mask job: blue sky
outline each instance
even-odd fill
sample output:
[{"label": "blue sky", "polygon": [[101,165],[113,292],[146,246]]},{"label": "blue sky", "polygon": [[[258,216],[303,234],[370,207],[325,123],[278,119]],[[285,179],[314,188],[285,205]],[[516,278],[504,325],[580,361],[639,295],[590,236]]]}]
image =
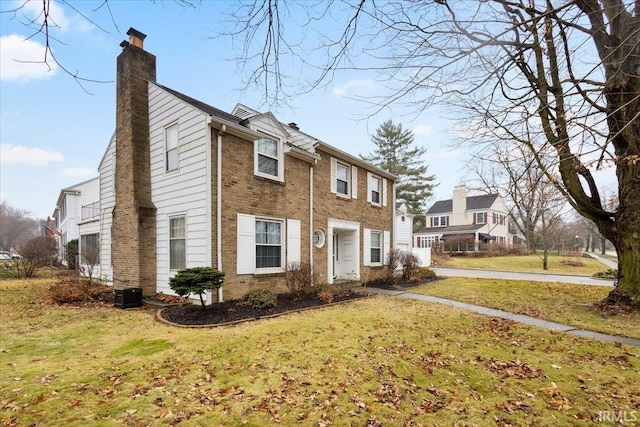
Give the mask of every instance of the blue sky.
[{"label": "blue sky", "polygon": [[[237,53],[230,39],[210,39],[211,30],[219,28],[219,20],[232,4],[224,1],[204,1],[201,8],[182,8],[172,1],[110,1],[113,20],[105,8],[94,11],[103,1],[69,2],[91,19],[92,23],[68,7],[51,0],[51,15],[59,27],[53,29],[51,43],[57,58],[64,67],[84,78],[107,83],[85,82],[81,86],[68,74],[59,69],[48,69],[47,65],[19,61],[42,61],[44,54],[43,37],[39,36],[24,40],[34,33],[24,23],[37,18],[42,1],[32,1],[15,14],[0,13],[0,198],[12,206],[30,211],[34,217],[44,218],[52,213],[60,190],[96,176],[97,168],[115,126],[115,68],[120,42],[125,39],[128,28],[133,27],[146,34],[145,49],[157,56],[157,82],[229,112],[239,102],[262,111],[269,109],[263,105],[263,93],[260,89],[242,90],[241,71],[232,59]],[[452,187],[464,181],[464,153],[450,147],[452,123],[441,118],[437,111],[428,111],[415,118],[403,110],[385,111],[363,120],[364,107],[350,96],[375,96],[379,88],[374,75],[365,72],[336,74],[330,85],[288,101],[288,106],[270,109],[282,122],[297,122],[303,131],[354,155],[370,153],[374,148],[369,137],[381,123],[391,118],[414,131],[416,144],[427,148],[426,162],[439,183],[433,199],[450,198]],[[2,0],[0,9],[5,12],[23,3]]]}]

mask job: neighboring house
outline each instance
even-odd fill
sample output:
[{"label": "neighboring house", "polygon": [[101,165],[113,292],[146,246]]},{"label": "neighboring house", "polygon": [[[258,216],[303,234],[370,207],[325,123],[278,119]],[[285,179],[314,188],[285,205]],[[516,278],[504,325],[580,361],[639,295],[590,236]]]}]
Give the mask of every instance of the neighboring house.
[{"label": "neighboring house", "polygon": [[466,186],[456,186],[453,191],[453,199],[436,201],[426,213],[426,228],[414,233],[414,246],[418,248],[430,248],[435,243],[443,243],[445,250],[458,251],[471,251],[478,250],[482,243],[487,244],[496,243],[509,244],[508,210],[501,195],[495,194],[468,196]]},{"label": "neighboring house", "polygon": [[145,295],[161,292],[170,294],[169,280],[180,269],[199,266],[212,266],[226,273],[224,286],[219,292],[206,296],[209,302],[238,298],[254,287],[268,287],[278,292],[286,291],[284,273],[289,264],[304,262],[312,264],[320,283],[372,279],[385,275],[387,254],[393,245],[394,211],[394,176],[301,131],[295,123],[283,124],[270,112],[262,113],[240,104],[230,114],[156,83],[155,57],[143,49],[144,34],[130,28],[130,41],[123,42],[117,65],[116,130],[100,163],[100,259],[102,276],[111,279],[115,286],[141,287]]},{"label": "neighboring house", "polygon": [[53,224],[49,226],[56,236],[59,250],[58,256],[63,264],[67,266],[66,253],[66,246],[68,242],[75,239],[79,239],[79,251],[84,244],[84,248],[97,247],[99,240],[99,215],[100,179],[96,177],[61,190],[53,214]]},{"label": "neighboring house", "polygon": [[403,201],[396,201],[396,243],[395,248],[406,252],[410,252],[413,245],[412,241],[413,233],[413,221],[414,215],[409,212],[406,203]]}]

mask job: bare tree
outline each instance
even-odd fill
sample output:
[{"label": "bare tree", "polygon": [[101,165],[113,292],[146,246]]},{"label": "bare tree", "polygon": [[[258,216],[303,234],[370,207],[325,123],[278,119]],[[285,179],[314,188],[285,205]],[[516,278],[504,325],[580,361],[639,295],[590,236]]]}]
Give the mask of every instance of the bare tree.
[{"label": "bare tree", "polygon": [[33,277],[39,268],[45,267],[51,263],[56,253],[57,249],[55,240],[49,236],[39,236],[28,240],[19,251],[22,258],[18,259],[16,263],[16,269],[19,275],[26,277]]},{"label": "bare tree", "polygon": [[[252,71],[249,82],[262,82],[267,98],[285,95],[290,76],[282,74],[279,64],[294,57],[303,65],[310,60],[309,38],[299,44],[301,35],[294,34],[292,43],[286,37],[300,27],[299,34],[307,34],[322,19],[332,21],[317,38],[326,60],[306,69],[319,72],[306,90],[331,81],[335,73],[345,69],[375,72],[389,90],[379,98],[364,98],[378,110],[395,103],[405,103],[419,112],[436,103],[443,103],[462,110],[468,118],[469,141],[478,145],[484,135],[501,132],[527,149],[540,168],[576,211],[596,224],[598,228],[615,246],[619,255],[618,288],[613,292],[637,298],[640,293],[640,107],[640,1],[609,0],[537,1],[494,0],[490,1],[376,2],[362,0],[356,3],[321,2],[303,12],[294,10],[296,4],[267,0],[257,0],[244,7],[239,7],[230,19],[238,25],[229,34],[246,37],[241,57]],[[620,204],[614,211],[603,206],[593,171],[604,166],[616,168]],[[557,178],[539,159],[538,153],[549,148],[554,151],[554,167],[560,172]],[[305,22],[295,21],[302,16]]]},{"label": "bare tree", "polygon": [[4,200],[0,204],[0,249],[7,251],[19,248],[25,244],[28,240],[37,235],[38,231],[38,221],[30,217],[30,212],[10,206]]},{"label": "bare tree", "polygon": [[77,266],[79,273],[88,278],[89,282],[92,282],[95,274],[96,268],[100,263],[100,246],[98,240],[98,234],[82,235],[81,238],[79,255],[81,256]]}]

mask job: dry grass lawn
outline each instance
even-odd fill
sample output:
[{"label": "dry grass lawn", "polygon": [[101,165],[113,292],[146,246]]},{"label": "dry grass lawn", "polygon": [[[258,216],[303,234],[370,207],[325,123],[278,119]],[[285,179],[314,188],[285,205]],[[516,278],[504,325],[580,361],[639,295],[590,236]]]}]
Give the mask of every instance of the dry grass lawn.
[{"label": "dry grass lawn", "polygon": [[223,328],[199,329],[176,328],[157,322],[151,310],[125,311],[105,306],[82,307],[52,306],[41,301],[52,281],[41,279],[30,281],[0,281],[1,324],[0,423],[5,426],[203,426],[234,425],[387,426],[508,426],[579,426],[593,424],[613,414],[637,414],[640,409],[640,349],[609,344],[481,316],[449,307],[382,296],[337,306]]},{"label": "dry grass lawn", "polygon": [[[542,265],[542,258],[536,255],[525,255],[521,256],[507,256],[482,258],[462,257],[452,257],[447,260],[445,264],[440,266],[456,268],[466,268],[508,271],[531,272],[590,276],[596,273],[607,269],[608,268],[598,261],[590,258],[580,257],[569,257],[554,255],[550,255],[548,259],[548,270],[543,270]],[[574,266],[562,264],[563,261],[579,262],[585,264],[581,266]]]},{"label": "dry grass lawn", "polygon": [[636,312],[608,316],[594,309],[594,304],[604,299],[613,288],[608,286],[596,286],[553,283],[455,277],[433,282],[416,288],[412,288],[410,292],[435,296],[531,316],[574,326],[578,328],[640,339],[640,313]]}]

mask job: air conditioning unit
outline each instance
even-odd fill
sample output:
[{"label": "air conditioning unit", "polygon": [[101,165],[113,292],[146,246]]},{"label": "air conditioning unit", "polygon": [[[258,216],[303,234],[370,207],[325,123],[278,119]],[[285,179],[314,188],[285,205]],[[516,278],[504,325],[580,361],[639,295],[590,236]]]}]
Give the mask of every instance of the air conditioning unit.
[{"label": "air conditioning unit", "polygon": [[118,307],[122,309],[142,307],[142,288],[115,288],[115,299],[114,306]]}]

